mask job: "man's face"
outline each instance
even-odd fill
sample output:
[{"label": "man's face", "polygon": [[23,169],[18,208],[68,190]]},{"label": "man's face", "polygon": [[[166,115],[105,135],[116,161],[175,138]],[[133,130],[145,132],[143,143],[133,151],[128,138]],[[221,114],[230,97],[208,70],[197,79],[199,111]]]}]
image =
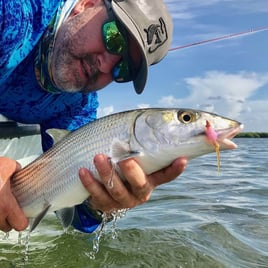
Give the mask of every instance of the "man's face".
[{"label": "man's face", "polygon": [[53,82],[60,88],[70,92],[88,92],[97,90],[102,88],[109,84],[113,79],[112,78],[111,71],[115,64],[120,60],[121,56],[108,53],[105,48],[102,37],[102,26],[107,18],[107,14],[105,6],[99,1],[100,3],[93,6],[80,7],[83,0],[76,5],[76,6],[68,18],[59,29],[56,38],[53,52],[51,60],[51,67]]}]

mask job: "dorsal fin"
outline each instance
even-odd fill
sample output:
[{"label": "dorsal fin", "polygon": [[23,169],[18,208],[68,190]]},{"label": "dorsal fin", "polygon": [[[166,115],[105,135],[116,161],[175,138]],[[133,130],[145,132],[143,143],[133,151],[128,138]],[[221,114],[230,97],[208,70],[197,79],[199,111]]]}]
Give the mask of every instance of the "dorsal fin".
[{"label": "dorsal fin", "polygon": [[50,129],[47,129],[46,132],[53,140],[53,144],[55,144],[61,140],[65,137],[70,133],[70,131],[62,129],[59,129],[54,128]]}]

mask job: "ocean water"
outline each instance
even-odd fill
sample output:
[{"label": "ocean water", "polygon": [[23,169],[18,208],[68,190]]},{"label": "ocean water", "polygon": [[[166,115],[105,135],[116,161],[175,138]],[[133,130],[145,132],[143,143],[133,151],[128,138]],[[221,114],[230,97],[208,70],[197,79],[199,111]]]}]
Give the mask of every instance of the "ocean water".
[{"label": "ocean water", "polygon": [[[86,267],[188,267],[213,268],[232,267],[236,268],[249,267],[255,268],[268,267],[268,139],[235,139],[238,149],[221,153],[221,171],[218,175],[215,154],[203,156],[189,162],[187,169],[178,179],[155,190],[150,201],[145,204],[128,211],[125,216],[114,223],[110,223],[104,227],[99,245],[99,251],[94,255],[95,259],[90,258],[96,234],[85,234],[72,230],[64,231],[53,214],[48,214],[27,241],[27,232],[23,232],[18,240],[18,232],[11,232],[8,237],[0,232],[0,268],[23,267],[31,268],[46,267]],[[0,152],[10,156],[14,155],[21,157],[31,153],[37,153],[41,150],[38,144],[38,137],[16,140],[12,143],[4,141],[0,141]],[[29,144],[32,144],[33,151],[29,151]]]}]

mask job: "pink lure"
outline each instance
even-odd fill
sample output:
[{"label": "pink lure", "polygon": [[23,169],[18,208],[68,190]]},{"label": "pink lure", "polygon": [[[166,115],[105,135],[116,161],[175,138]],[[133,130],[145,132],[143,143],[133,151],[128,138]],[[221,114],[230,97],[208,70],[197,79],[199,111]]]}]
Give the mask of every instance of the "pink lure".
[{"label": "pink lure", "polygon": [[217,141],[218,134],[217,133],[213,128],[208,120],[206,122],[206,126],[205,131],[208,142],[211,143],[214,147],[216,152],[217,160],[218,172],[220,172],[220,147]]}]

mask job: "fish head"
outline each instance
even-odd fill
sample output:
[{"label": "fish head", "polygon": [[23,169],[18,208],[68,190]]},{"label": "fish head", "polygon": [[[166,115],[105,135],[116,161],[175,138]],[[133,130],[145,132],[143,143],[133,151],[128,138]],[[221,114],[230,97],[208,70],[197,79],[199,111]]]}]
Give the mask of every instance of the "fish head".
[{"label": "fish head", "polygon": [[[220,146],[220,150],[235,149],[236,147],[235,143],[230,140],[240,132],[243,127],[243,125],[237,121],[214,114],[202,111],[190,109],[147,109],[136,119],[134,130],[135,141],[149,154],[158,156],[161,154],[174,159],[177,157],[185,157],[190,159],[195,157],[215,151],[213,144],[213,142],[217,142]],[[209,132],[213,131],[213,138],[211,138],[211,133],[208,132],[208,121],[210,127]]]}]

